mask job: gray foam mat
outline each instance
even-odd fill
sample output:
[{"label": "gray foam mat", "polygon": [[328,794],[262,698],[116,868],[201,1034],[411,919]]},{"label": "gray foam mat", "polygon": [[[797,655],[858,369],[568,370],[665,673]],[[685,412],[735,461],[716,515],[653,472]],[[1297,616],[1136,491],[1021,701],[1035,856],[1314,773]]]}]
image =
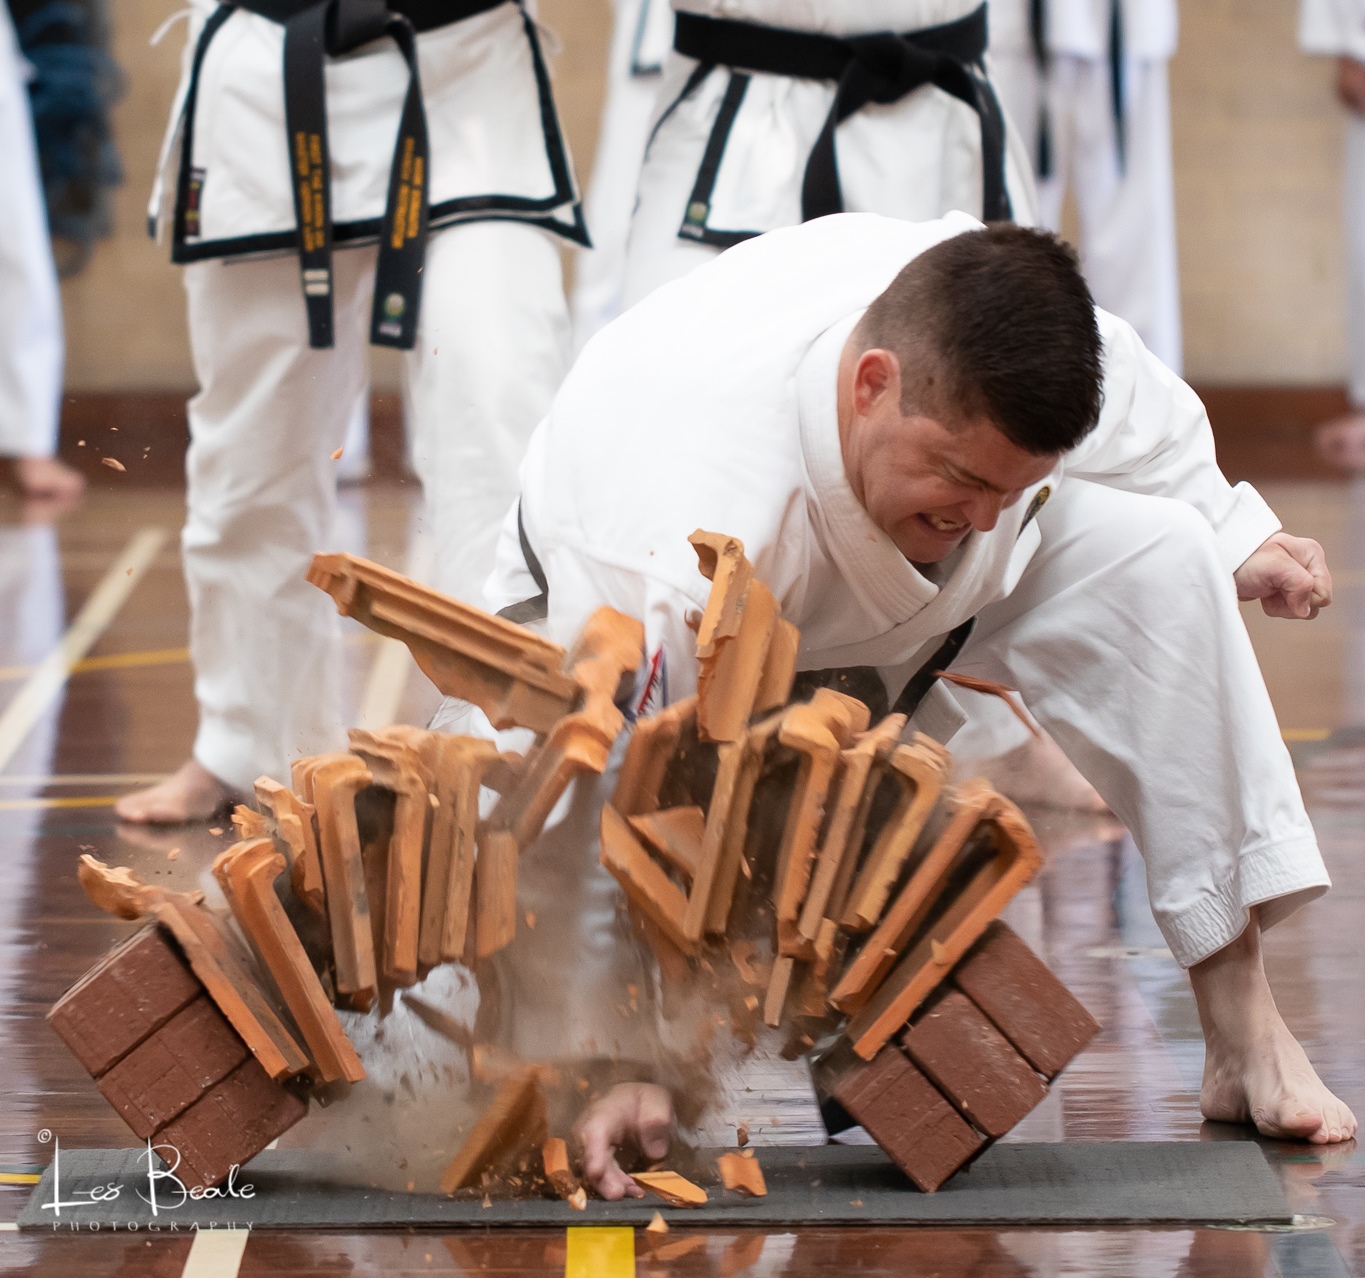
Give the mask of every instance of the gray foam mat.
[{"label": "gray foam mat", "polygon": [[[698,1153],[696,1178],[711,1194],[707,1206],[690,1210],[669,1208],[654,1197],[617,1203],[592,1200],[582,1213],[555,1199],[495,1200],[485,1207],[478,1196],[453,1198],[364,1188],[327,1180],[317,1157],[304,1151],[264,1152],[241,1173],[236,1184],[252,1186],[251,1198],[230,1197],[171,1206],[173,1183],[158,1183],[159,1212],[154,1216],[148,1198],[147,1155],[143,1149],[62,1151],[59,1184],[50,1165],[18,1218],[21,1228],[59,1228],[233,1225],[292,1230],[436,1227],[560,1227],[585,1224],[645,1225],[657,1209],[677,1225],[726,1226],[973,1224],[1284,1224],[1293,1217],[1279,1182],[1255,1142],[1000,1144],[934,1194],[918,1193],[878,1149],[864,1146],[759,1149],[769,1194],[754,1200],[721,1189],[711,1156]],[[59,1218],[50,1205],[58,1188],[63,1206]]]}]

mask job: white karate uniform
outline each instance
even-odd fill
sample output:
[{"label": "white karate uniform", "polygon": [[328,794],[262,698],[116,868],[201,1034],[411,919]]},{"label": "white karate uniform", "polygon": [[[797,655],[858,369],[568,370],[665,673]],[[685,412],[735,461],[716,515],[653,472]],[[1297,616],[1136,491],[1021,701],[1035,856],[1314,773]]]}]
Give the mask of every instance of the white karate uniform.
[{"label": "white karate uniform", "polygon": [[[1343,171],[1343,211],[1347,268],[1346,297],[1348,392],[1352,408],[1365,411],[1365,114],[1348,110]],[[1298,40],[1306,53],[1349,57],[1365,64],[1365,0],[1301,0]]]},{"label": "white karate uniform", "polygon": [[[1172,168],[1168,62],[1177,47],[1178,21],[1175,0],[1122,0],[1124,156],[1121,166],[1117,147],[1109,48],[1111,0],[1044,0],[1049,67],[1045,76],[1037,64],[1029,30],[1029,0],[990,0],[992,75],[1002,99],[1034,162],[1041,223],[1059,230],[1066,189],[1072,188],[1080,224],[1080,254],[1096,303],[1132,324],[1147,347],[1177,373],[1182,369],[1182,341]],[[1044,96],[1049,124],[1052,176],[1038,175],[1040,119]]]},{"label": "white karate uniform", "polygon": [[[980,122],[975,110],[932,84],[890,105],[869,105],[842,122],[837,131],[838,172],[845,210],[876,212],[912,221],[933,218],[955,209],[981,216],[983,199]],[[627,306],[717,255],[718,243],[679,234],[731,79],[729,68],[719,66],[687,92],[697,62],[673,51],[666,61],[656,111],[659,118],[647,148],[627,253],[625,300]],[[833,82],[754,73],[729,132],[709,200],[705,238],[760,232],[800,223],[802,182],[807,162],[836,95]],[[672,0],[677,11],[838,36],[883,32],[904,33],[952,22],[974,12],[981,0]],[[1027,225],[1038,220],[1028,155],[1017,133],[1005,128],[1005,184],[1014,220]]]},{"label": "white karate uniform", "polygon": [[615,0],[613,36],[608,60],[605,95],[591,179],[583,206],[593,246],[578,254],[572,300],[573,348],[575,355],[595,332],[616,317],[622,310],[627,239],[636,196],[639,175],[661,79],[662,67],[672,41],[672,11],[667,0]]},{"label": "white karate uniform", "polygon": [[[262,772],[284,778],[294,756],[344,745],[339,696],[340,638],[334,604],[304,580],[312,553],[332,548],[337,462],[331,459],[369,390],[366,352],[376,259],[374,224],[382,212],[407,71],[392,41],[382,39],[326,66],[336,241],[333,265],[334,347],[311,350],[296,254],[287,246],[294,220],[283,112],[282,27],[239,9],[211,39],[200,76],[191,166],[199,186],[198,230],[174,248],[185,269],[191,344],[200,391],[190,403],[189,506],[183,544],[192,613],[191,644],[201,716],[193,756],[224,782],[247,789]],[[569,334],[559,251],[547,228],[571,232],[577,221],[577,192],[520,6],[512,3],[417,36],[430,139],[431,232],[426,251],[418,341],[404,359],[415,465],[423,483],[436,564],[432,584],[458,597],[478,598],[529,433],[544,413],[564,369]],[[197,0],[180,100],[185,98],[191,53],[212,7]],[[175,174],[180,104],[168,132],[163,174]],[[171,222],[161,191],[154,193],[152,216]]]},{"label": "white karate uniform", "polygon": [[20,52],[8,7],[0,17],[0,457],[50,457],[56,452],[64,352],[60,299],[41,182],[27,85],[31,68]]},{"label": "white karate uniform", "polygon": [[[522,470],[521,517],[549,581],[548,634],[566,643],[602,603],[645,621],[648,679],[634,694],[635,709],[683,698],[696,686],[695,639],[686,618],[704,606],[709,591],[686,537],[697,527],[734,534],[801,634],[800,669],[869,665],[881,668],[892,697],[954,627],[976,615],[976,629],[953,669],[1008,683],[1130,829],[1146,860],[1153,911],[1176,959],[1188,967],[1235,939],[1258,902],[1272,925],[1329,884],[1238,606],[1231,574],[1280,524],[1249,484],[1229,485],[1216,466],[1209,422],[1196,395],[1143,347],[1130,325],[1102,311],[1105,397],[1099,426],[987,532],[969,534],[938,584],[919,574],[857,503],[844,472],[837,427],[836,374],[843,343],[863,311],[907,261],[932,244],[979,224],[956,214],[920,225],[865,214],[826,218],[747,242],[639,304],[586,347],[531,442]],[[505,522],[487,602],[499,608],[537,593],[518,546],[515,508]],[[916,715],[915,726],[948,740],[962,715],[941,682]]]}]

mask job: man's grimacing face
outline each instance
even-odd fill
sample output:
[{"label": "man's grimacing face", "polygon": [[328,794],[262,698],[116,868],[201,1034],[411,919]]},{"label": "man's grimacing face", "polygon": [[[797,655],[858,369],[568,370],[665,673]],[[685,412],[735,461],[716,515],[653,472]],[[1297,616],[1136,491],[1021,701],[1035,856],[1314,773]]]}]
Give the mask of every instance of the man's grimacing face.
[{"label": "man's grimacing face", "polygon": [[850,487],[875,524],[889,536],[908,561],[933,564],[949,556],[973,529],[984,532],[994,527],[1002,510],[1015,504],[1026,489],[1044,479],[1056,465],[1056,455],[1032,455],[1011,442],[985,417],[948,427],[929,416],[901,414],[901,385],[896,355],[880,349],[855,353],[846,348],[840,368],[839,411],[842,452]]}]

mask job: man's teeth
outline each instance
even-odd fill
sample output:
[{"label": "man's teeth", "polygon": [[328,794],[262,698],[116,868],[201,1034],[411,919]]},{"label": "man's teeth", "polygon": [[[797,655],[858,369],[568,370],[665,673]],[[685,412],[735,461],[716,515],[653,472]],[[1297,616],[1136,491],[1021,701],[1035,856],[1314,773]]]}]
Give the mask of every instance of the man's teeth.
[{"label": "man's teeth", "polygon": [[930,522],[932,526],[941,531],[948,532],[956,531],[963,526],[960,522],[948,519],[931,514],[926,514],[925,518]]}]

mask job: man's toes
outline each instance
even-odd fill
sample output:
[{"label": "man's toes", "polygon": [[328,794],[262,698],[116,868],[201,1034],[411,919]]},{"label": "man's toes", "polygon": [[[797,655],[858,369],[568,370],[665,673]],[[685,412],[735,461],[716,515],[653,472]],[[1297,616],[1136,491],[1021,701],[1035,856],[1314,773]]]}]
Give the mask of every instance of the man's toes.
[{"label": "man's toes", "polygon": [[1326,1116],[1320,1110],[1297,1108],[1291,1110],[1287,1105],[1281,1109],[1255,1108],[1252,1112],[1252,1121],[1262,1135],[1272,1138],[1307,1140],[1316,1143],[1324,1143],[1328,1140]]}]

